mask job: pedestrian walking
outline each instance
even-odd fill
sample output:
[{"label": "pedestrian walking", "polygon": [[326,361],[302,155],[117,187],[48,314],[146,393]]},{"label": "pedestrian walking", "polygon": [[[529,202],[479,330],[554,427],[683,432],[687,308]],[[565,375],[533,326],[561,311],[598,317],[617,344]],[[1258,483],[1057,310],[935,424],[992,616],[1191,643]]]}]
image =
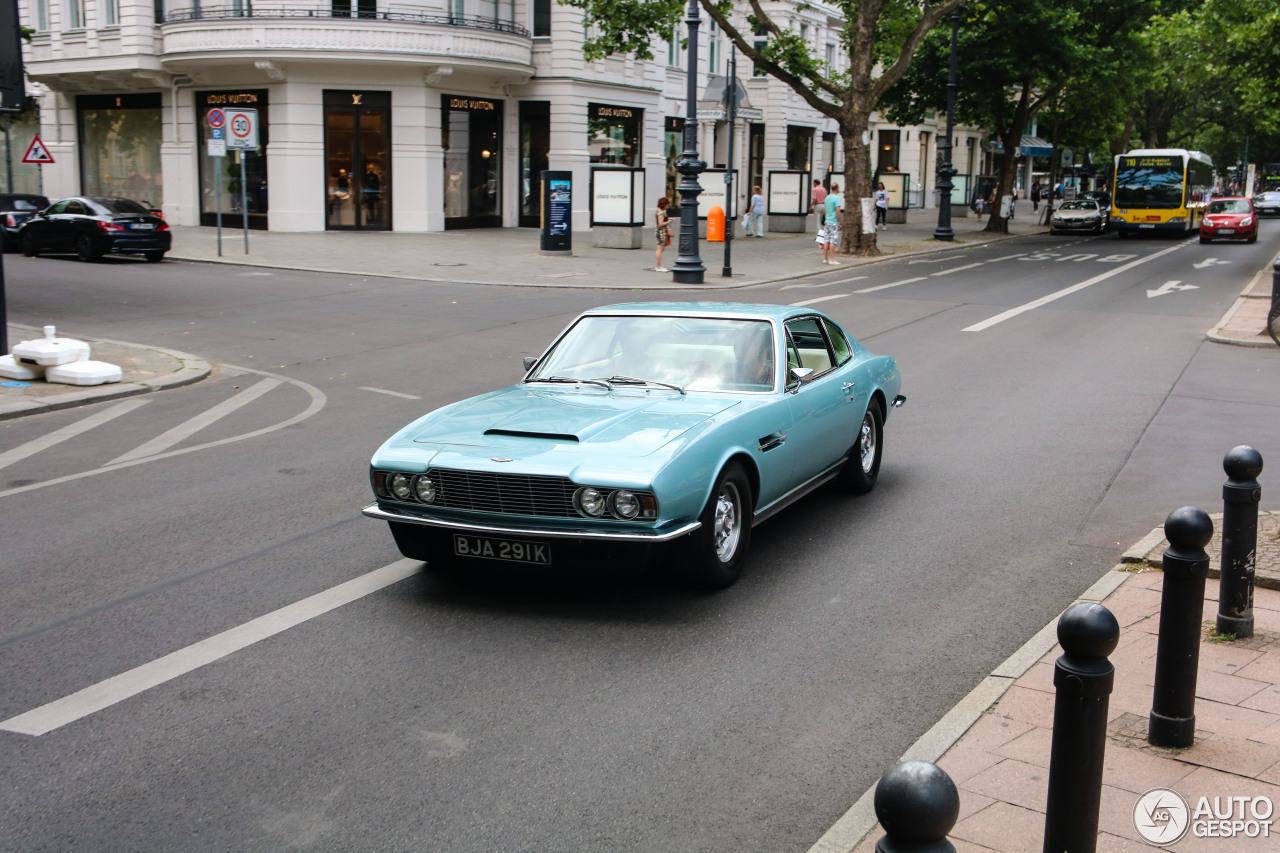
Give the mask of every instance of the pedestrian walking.
[{"label": "pedestrian walking", "polygon": [[813,188],[811,194],[811,199],[810,212],[819,211],[820,215],[820,220],[824,209],[824,204],[827,193],[820,180],[815,179],[813,182]]},{"label": "pedestrian walking", "polygon": [[670,244],[670,219],[666,213],[669,206],[669,199],[665,196],[658,199],[655,220],[656,253],[654,270],[658,272],[670,272],[662,266],[662,260],[665,248]]},{"label": "pedestrian walking", "polygon": [[982,217],[985,203],[982,195],[977,195],[973,202],[973,208],[976,214],[976,218],[980,221]]},{"label": "pedestrian walking", "polygon": [[1039,203],[1041,199],[1042,193],[1039,183],[1037,182],[1033,184],[1031,191],[1031,199],[1033,203],[1033,212],[1037,212]]},{"label": "pedestrian walking", "polygon": [[752,193],[748,206],[748,213],[743,225],[747,236],[763,237],[764,200],[759,186],[753,186]]},{"label": "pedestrian walking", "polygon": [[884,184],[880,182],[874,194],[876,225],[880,230],[887,230],[887,210],[890,194],[886,189]]},{"label": "pedestrian walking", "polygon": [[823,214],[823,225],[816,239],[822,250],[824,264],[840,265],[839,261],[835,260],[835,254],[839,239],[839,231],[842,219],[844,205],[838,184],[833,184],[830,191],[824,199]]}]

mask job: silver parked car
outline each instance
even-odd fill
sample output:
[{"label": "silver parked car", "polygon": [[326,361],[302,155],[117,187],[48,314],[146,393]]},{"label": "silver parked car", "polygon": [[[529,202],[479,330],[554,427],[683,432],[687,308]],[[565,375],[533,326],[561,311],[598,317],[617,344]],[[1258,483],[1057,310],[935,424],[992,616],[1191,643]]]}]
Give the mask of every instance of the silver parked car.
[{"label": "silver parked car", "polygon": [[1256,212],[1259,216],[1266,215],[1280,215],[1280,191],[1265,191],[1257,194],[1254,198],[1254,207]]},{"label": "silver parked car", "polygon": [[1069,231],[1085,231],[1093,233],[1100,233],[1109,225],[1109,212],[1100,207],[1097,201],[1090,199],[1066,201],[1054,212],[1050,227],[1050,234]]}]

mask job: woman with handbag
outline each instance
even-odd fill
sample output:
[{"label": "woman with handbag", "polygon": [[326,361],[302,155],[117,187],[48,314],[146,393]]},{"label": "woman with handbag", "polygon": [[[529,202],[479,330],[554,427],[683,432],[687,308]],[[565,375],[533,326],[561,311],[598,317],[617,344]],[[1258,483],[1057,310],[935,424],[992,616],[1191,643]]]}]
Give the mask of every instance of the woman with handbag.
[{"label": "woman with handbag", "polygon": [[656,230],[656,245],[655,272],[670,272],[662,266],[662,259],[665,248],[670,244],[670,220],[666,212],[669,205],[669,199],[665,195],[658,200],[655,216]]}]

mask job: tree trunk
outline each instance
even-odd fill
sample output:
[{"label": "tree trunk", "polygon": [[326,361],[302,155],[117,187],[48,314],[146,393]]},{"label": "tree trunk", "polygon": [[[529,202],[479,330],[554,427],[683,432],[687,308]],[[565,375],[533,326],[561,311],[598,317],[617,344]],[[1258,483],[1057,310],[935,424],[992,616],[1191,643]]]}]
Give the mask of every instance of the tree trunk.
[{"label": "tree trunk", "polygon": [[1032,87],[1035,79],[1029,76],[1024,82],[1012,121],[1007,129],[1000,135],[1004,149],[997,185],[995,189],[990,219],[985,231],[996,233],[1008,233],[1008,219],[1001,215],[1001,197],[1006,194],[1011,194],[1017,168],[1017,158],[1014,151],[1019,150],[1022,134],[1031,114]]},{"label": "tree trunk", "polygon": [[839,249],[840,254],[871,257],[880,255],[875,232],[863,233],[861,199],[871,197],[868,148],[862,144],[862,137],[869,122],[865,116],[860,126],[856,119],[847,127],[842,127],[844,158],[844,210]]}]

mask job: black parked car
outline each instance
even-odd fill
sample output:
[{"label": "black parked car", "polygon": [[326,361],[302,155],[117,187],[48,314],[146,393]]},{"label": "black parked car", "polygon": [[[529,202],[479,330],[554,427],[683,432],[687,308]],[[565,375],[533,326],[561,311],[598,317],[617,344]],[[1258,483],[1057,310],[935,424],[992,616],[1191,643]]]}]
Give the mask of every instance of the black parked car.
[{"label": "black parked car", "polygon": [[139,203],[129,199],[109,197],[74,197],[57,201],[22,224],[18,234],[19,245],[24,254],[34,257],[43,254],[74,253],[84,262],[96,261],[106,253],[140,253],[150,262],[159,262],[170,248],[172,235],[168,224]]},{"label": "black parked car", "polygon": [[3,232],[3,250],[7,252],[17,248],[16,236],[19,226],[37,212],[49,206],[49,200],[44,196],[32,194],[0,194],[0,228]]}]

